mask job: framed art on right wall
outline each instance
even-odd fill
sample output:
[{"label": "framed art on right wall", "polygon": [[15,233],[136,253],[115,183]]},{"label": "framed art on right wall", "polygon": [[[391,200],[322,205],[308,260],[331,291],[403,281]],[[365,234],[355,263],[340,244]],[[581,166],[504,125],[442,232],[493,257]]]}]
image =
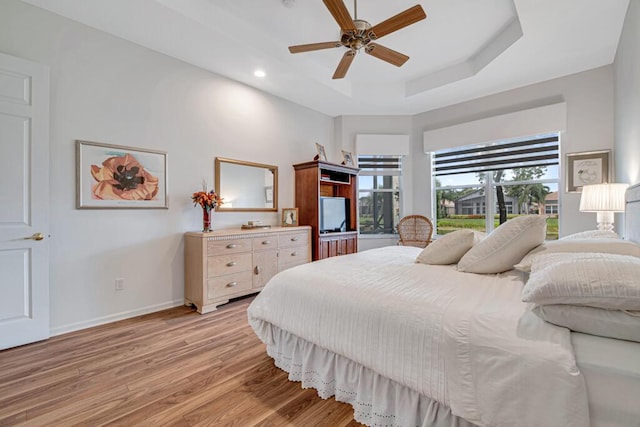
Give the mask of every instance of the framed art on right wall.
[{"label": "framed art on right wall", "polygon": [[603,150],[599,151],[585,152],[567,154],[567,163],[566,192],[581,192],[584,185],[600,184],[609,182],[610,174],[610,158],[611,150]]}]

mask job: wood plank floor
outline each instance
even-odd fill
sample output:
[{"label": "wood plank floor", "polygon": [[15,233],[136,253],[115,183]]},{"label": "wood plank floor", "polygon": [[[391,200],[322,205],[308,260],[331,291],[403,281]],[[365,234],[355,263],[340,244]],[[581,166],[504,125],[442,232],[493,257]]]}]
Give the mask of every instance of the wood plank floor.
[{"label": "wood plank floor", "polygon": [[55,337],[48,340],[0,352],[0,426],[228,426],[362,426],[353,420],[353,411],[350,405],[319,398],[315,390],[303,390],[300,384],[288,381],[286,373],[276,368],[260,342],[247,323],[246,310],[253,297],[232,301],[209,314],[200,315],[188,307],[180,307]]}]

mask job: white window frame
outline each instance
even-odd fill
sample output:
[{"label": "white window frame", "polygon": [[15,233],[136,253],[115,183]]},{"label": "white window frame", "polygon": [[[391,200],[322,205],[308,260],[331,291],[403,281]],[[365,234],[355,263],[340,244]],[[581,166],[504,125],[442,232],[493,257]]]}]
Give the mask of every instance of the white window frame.
[{"label": "white window frame", "polygon": [[[556,184],[560,189],[561,181],[561,173],[559,168],[557,178],[549,179],[536,179],[524,181],[510,181],[495,183],[493,181],[493,171],[484,172],[484,184],[470,184],[443,186],[436,187],[436,170],[434,166],[432,169],[432,190],[431,194],[432,202],[432,217],[436,219],[434,222],[434,232],[437,233],[437,211],[438,207],[436,202],[437,198],[436,193],[440,190],[455,190],[467,188],[480,188],[484,187],[484,206],[490,208],[484,214],[486,218],[493,218],[498,211],[497,206],[497,201],[495,197],[497,186],[505,187],[529,184]],[[485,230],[488,234],[495,228],[493,220],[485,220]],[[458,148],[482,147],[486,144],[473,144]],[[431,152],[432,164],[435,164],[435,154],[438,152]],[[555,204],[555,215],[559,215],[559,204]],[[560,150],[558,150],[558,165],[561,165],[561,159]],[[556,132],[558,140],[558,147],[560,144],[560,132]],[[513,205],[511,211],[513,214]]]},{"label": "white window frame", "polygon": [[375,193],[398,193],[398,205],[399,209],[398,218],[398,222],[402,215],[403,187],[403,172],[404,156],[400,155],[358,155],[358,164],[360,165],[361,159],[368,158],[388,158],[397,159],[399,164],[399,168],[391,170],[382,168],[378,169],[361,169],[357,178],[368,176],[376,177],[383,176],[398,176],[398,189],[360,189],[358,185],[358,210],[357,208],[359,237],[371,238],[390,237],[397,237],[397,222],[393,225],[393,229],[391,233],[362,233],[360,225],[360,195],[367,193],[372,195],[372,200],[375,200]]}]

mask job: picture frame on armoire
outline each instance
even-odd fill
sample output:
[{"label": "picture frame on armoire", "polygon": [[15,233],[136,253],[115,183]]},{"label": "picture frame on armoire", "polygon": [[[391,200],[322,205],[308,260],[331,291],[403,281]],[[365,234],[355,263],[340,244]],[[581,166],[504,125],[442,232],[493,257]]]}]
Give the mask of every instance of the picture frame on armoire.
[{"label": "picture frame on armoire", "polygon": [[354,167],[355,165],[352,153],[347,151],[342,150],[343,162],[342,162],[344,165]]},{"label": "picture frame on armoire", "polygon": [[315,156],[315,160],[323,161],[327,161],[326,151],[324,146],[318,143],[315,143],[316,147],[317,155]]}]

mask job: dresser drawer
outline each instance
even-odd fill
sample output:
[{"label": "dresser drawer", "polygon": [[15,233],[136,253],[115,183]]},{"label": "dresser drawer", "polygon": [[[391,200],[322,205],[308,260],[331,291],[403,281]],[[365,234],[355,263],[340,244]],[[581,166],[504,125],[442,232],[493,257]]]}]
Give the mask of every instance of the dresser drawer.
[{"label": "dresser drawer", "polygon": [[308,232],[304,231],[304,232],[281,234],[279,237],[279,248],[285,248],[297,246],[308,246]]},{"label": "dresser drawer", "polygon": [[236,273],[213,278],[207,281],[207,298],[210,300],[252,289],[252,275],[251,271],[246,271],[244,272]]},{"label": "dresser drawer", "polygon": [[278,263],[279,269],[283,266],[287,266],[291,264],[296,265],[305,263],[309,261],[308,254],[308,250],[307,246],[302,246],[298,247],[284,248],[279,251]]},{"label": "dresser drawer", "polygon": [[247,253],[231,254],[208,257],[207,264],[208,277],[214,277],[244,271],[250,271],[252,268],[252,256],[251,251]]},{"label": "dresser drawer", "polygon": [[278,236],[272,235],[273,236],[257,237],[252,239],[252,244],[255,251],[270,249],[274,249],[278,247]]},{"label": "dresser drawer", "polygon": [[207,250],[208,256],[219,255],[242,252],[246,252],[251,251],[252,247],[252,239],[247,238],[247,239],[226,240],[214,241],[207,241]]}]

